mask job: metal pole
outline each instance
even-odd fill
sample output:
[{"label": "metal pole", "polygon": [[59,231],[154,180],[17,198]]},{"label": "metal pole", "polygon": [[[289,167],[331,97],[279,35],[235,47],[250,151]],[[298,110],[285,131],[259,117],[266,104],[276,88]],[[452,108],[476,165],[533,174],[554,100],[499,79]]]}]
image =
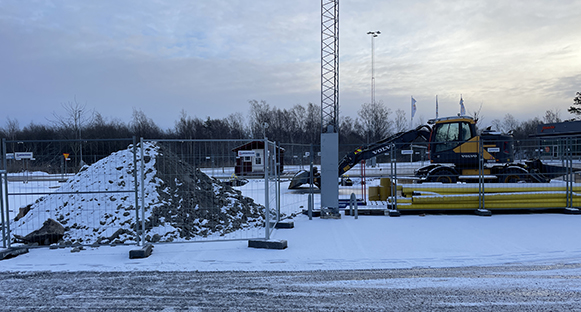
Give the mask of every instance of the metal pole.
[{"label": "metal pole", "polygon": [[572,159],[571,142],[571,138],[566,138],[565,143],[565,151],[566,155],[565,155],[567,166],[566,164],[567,188],[566,195],[567,193],[567,208],[572,208],[573,206],[573,196],[572,198],[573,188],[574,176],[572,168]]},{"label": "metal pole", "polygon": [[376,37],[376,35],[372,35],[371,40],[372,59],[372,63],[371,70],[372,68],[371,87],[371,104],[374,104],[375,102],[375,89],[374,70],[374,37]]},{"label": "metal pole", "polygon": [[9,211],[8,182],[7,170],[6,149],[6,142],[4,138],[2,140],[2,150],[3,168],[5,169],[4,178],[5,182],[4,187],[5,210],[6,221],[3,225],[3,231],[5,247],[11,248],[10,235],[10,221],[9,223],[10,218]]},{"label": "metal pole", "polygon": [[397,210],[397,157],[397,151],[395,143],[392,143],[392,156],[395,161],[394,165],[392,187],[393,185],[394,203],[394,210]]},{"label": "metal pole", "polygon": [[484,187],[484,175],[483,177],[484,171],[484,162],[483,147],[483,143],[481,137],[478,141],[479,147],[479,160],[478,158],[479,164],[479,209],[487,209],[485,208]]},{"label": "metal pole", "polygon": [[135,201],[135,205],[134,205],[136,213],[135,232],[137,244],[140,245],[140,237],[138,232],[139,216],[139,208],[138,210],[139,202],[139,197],[138,190],[139,184],[137,174],[137,140],[136,136],[133,136],[133,142],[132,146],[133,154],[133,171],[134,185]]},{"label": "metal pole", "polygon": [[371,103],[369,104],[375,104],[375,88],[374,67],[374,38],[378,36],[382,32],[378,31],[369,31],[367,34],[371,35],[371,86]]},{"label": "metal pole", "polygon": [[314,166],[313,144],[311,144],[310,147],[310,177],[308,201],[308,212],[309,220],[312,220],[313,209],[314,205],[314,193],[313,182],[314,176],[313,172]]},{"label": "metal pole", "polygon": [[140,178],[141,206],[141,212],[142,216],[141,221],[141,245],[142,247],[145,243],[145,195],[144,186],[145,182],[144,167],[145,162],[144,161],[144,144],[143,137],[141,137],[140,140],[140,172],[141,180]]},{"label": "metal pole", "polygon": [[[6,222],[9,218],[8,211],[6,211],[6,215],[5,217],[4,204],[4,193],[2,190],[3,185],[0,185],[0,209],[2,220],[2,232],[3,248],[6,248],[6,227],[5,229]],[[0,170],[0,182],[8,184],[7,178],[6,161],[5,140],[3,137],[2,141],[2,145],[0,149],[2,160],[2,170]]]},{"label": "metal pole", "polygon": [[[276,198],[277,218],[277,222],[280,222],[280,182],[279,161],[279,145],[275,141],[274,146],[274,161],[275,169],[276,193]],[[302,165],[302,160],[301,163]]]},{"label": "metal pole", "polygon": [[268,151],[268,141],[265,135],[264,139],[264,143],[263,158],[266,160],[263,162],[264,166],[264,170],[265,190],[265,238],[266,240],[270,239],[270,216],[269,193],[269,185],[268,162],[266,159]]}]

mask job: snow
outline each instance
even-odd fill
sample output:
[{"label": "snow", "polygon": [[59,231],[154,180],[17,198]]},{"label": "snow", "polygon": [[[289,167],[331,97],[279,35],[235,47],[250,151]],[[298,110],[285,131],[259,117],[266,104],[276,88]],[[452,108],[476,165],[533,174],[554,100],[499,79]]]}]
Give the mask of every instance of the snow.
[{"label": "snow", "polygon": [[128,259],[129,251],[138,247],[129,245],[107,246],[86,249],[78,253],[71,253],[69,248],[52,250],[45,248],[31,249],[29,253],[0,262],[0,269],[4,271],[132,271],[136,270],[179,271],[283,271],[361,269],[379,269],[427,267],[489,266],[516,263],[581,263],[581,241],[577,236],[580,216],[555,214],[528,214],[524,215],[495,215],[491,217],[482,217],[470,215],[407,215],[397,218],[382,216],[360,216],[358,220],[344,215],[340,220],[312,219],[300,214],[294,219],[295,229],[276,229],[271,239],[288,241],[288,248],[283,250],[269,250],[248,248],[246,241],[156,244],[150,257],[143,259]]}]

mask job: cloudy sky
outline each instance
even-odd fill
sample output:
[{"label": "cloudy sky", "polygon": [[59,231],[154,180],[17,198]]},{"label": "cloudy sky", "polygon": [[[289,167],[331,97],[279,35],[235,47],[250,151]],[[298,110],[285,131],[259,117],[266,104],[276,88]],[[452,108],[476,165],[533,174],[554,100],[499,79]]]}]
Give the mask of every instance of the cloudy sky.
[{"label": "cloudy sky", "polygon": [[[276,1],[272,0],[72,1],[32,1],[0,0],[0,126],[4,126],[8,118],[17,119],[22,127],[30,122],[45,123],[55,114],[65,113],[61,105],[75,100],[111,119],[129,121],[134,108],[141,110],[163,128],[172,128],[182,109],[191,116],[221,118],[237,112],[248,114],[248,100],[263,100],[278,108],[290,108],[296,104],[320,103],[320,0]],[[458,114],[461,93],[469,113],[481,108],[486,123],[510,113],[520,120],[544,115],[547,109],[560,111],[562,119],[570,117],[566,110],[572,103],[576,92],[581,92],[581,0],[480,1],[412,0],[390,1],[340,0],[340,116],[355,116],[362,103],[370,102],[371,60],[371,38],[366,32],[379,30],[382,34],[375,39],[376,100],[384,103],[393,111],[403,108],[410,117],[410,95],[417,100],[416,120],[435,117],[435,95],[439,96],[440,116]]]}]

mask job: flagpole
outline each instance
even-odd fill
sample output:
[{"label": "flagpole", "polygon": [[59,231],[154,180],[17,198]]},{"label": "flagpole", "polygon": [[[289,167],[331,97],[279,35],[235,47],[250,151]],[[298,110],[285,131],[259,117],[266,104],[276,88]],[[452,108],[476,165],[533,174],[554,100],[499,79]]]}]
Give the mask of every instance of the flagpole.
[{"label": "flagpole", "polygon": [[410,125],[410,129],[413,129],[413,119],[414,115],[413,106],[413,96],[410,96],[411,106],[411,112]]},{"label": "flagpole", "polygon": [[416,103],[417,101],[411,95],[411,114],[410,125],[410,129],[413,129],[413,118],[415,114],[416,110]]},{"label": "flagpole", "polygon": [[438,117],[438,95],[436,95],[436,120]]}]

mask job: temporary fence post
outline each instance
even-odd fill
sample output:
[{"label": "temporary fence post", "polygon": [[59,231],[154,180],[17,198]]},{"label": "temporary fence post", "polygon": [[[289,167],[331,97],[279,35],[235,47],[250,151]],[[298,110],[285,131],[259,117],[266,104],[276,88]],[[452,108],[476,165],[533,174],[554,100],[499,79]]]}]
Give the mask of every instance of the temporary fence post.
[{"label": "temporary fence post", "polygon": [[2,189],[4,183],[8,184],[7,177],[6,163],[5,159],[6,157],[5,144],[5,140],[6,139],[2,138],[2,145],[0,149],[1,156],[2,162],[2,170],[0,170],[0,185],[0,208],[2,224],[2,232],[3,248],[6,248],[6,227],[5,229],[6,220],[10,220],[9,215],[7,210],[5,217],[4,204],[4,193]]},{"label": "temporary fence post", "polygon": [[[141,212],[141,245],[143,246],[145,243],[145,201],[144,197],[145,195],[144,186],[145,182],[144,169],[144,145],[143,136],[140,139],[140,181],[141,205],[140,204]],[[138,224],[135,225],[138,227]]]},{"label": "temporary fence post", "polygon": [[132,144],[133,158],[133,174],[134,184],[135,202],[135,206],[134,204],[136,216],[135,229],[135,238],[137,242],[138,245],[140,245],[140,238],[138,229],[139,221],[139,210],[138,208],[139,204],[139,200],[138,187],[139,187],[137,171],[137,140],[136,136],[133,136]]},{"label": "temporary fence post", "polygon": [[565,147],[566,169],[567,171],[566,176],[567,188],[566,193],[567,199],[566,203],[567,208],[573,208],[573,189],[574,175],[572,165],[573,165],[572,160],[571,138],[566,138]]},{"label": "temporary fence post", "polygon": [[393,203],[393,210],[397,210],[397,156],[396,147],[395,143],[391,143],[391,152],[390,152],[392,163],[392,184],[391,182],[392,187],[391,192],[394,200]]},{"label": "temporary fence post", "polygon": [[264,167],[265,194],[265,238],[267,241],[270,237],[270,210],[269,199],[270,201],[269,194],[269,177],[268,172],[269,168],[268,165],[269,161],[267,160],[268,150],[268,140],[265,135],[264,140],[264,144],[263,157],[266,161],[263,161]]},{"label": "temporary fence post", "polygon": [[[2,217],[2,230],[3,248],[6,248],[6,227],[5,229],[6,220],[10,220],[9,219],[8,213],[5,218],[4,203],[4,193],[2,189],[3,185],[0,185],[0,209]],[[6,176],[7,178],[6,171],[4,170],[0,170],[0,182],[5,183],[3,182],[7,183]]]},{"label": "temporary fence post", "polygon": [[311,143],[310,148],[310,177],[309,181],[310,181],[309,185],[308,206],[308,212],[309,220],[312,220],[312,216],[314,204],[313,192],[314,192],[313,188],[314,178],[313,171],[314,159],[313,150],[313,146]]},{"label": "temporary fence post", "polygon": [[2,151],[3,167],[5,171],[4,174],[4,191],[5,213],[5,222],[3,222],[3,234],[5,245],[5,247],[9,248],[11,247],[10,236],[10,221],[9,208],[8,185],[8,174],[6,155],[7,150],[6,147],[6,141],[3,137],[2,142]]},{"label": "temporary fence post", "polygon": [[478,171],[479,177],[478,175],[479,191],[479,209],[484,209],[483,200],[483,169],[483,147],[480,137],[478,140]]},{"label": "temporary fence post", "polygon": [[274,143],[274,159],[275,171],[274,169],[275,174],[276,188],[277,189],[276,196],[277,221],[278,222],[280,222],[280,186],[279,157],[279,147],[278,143]]}]

